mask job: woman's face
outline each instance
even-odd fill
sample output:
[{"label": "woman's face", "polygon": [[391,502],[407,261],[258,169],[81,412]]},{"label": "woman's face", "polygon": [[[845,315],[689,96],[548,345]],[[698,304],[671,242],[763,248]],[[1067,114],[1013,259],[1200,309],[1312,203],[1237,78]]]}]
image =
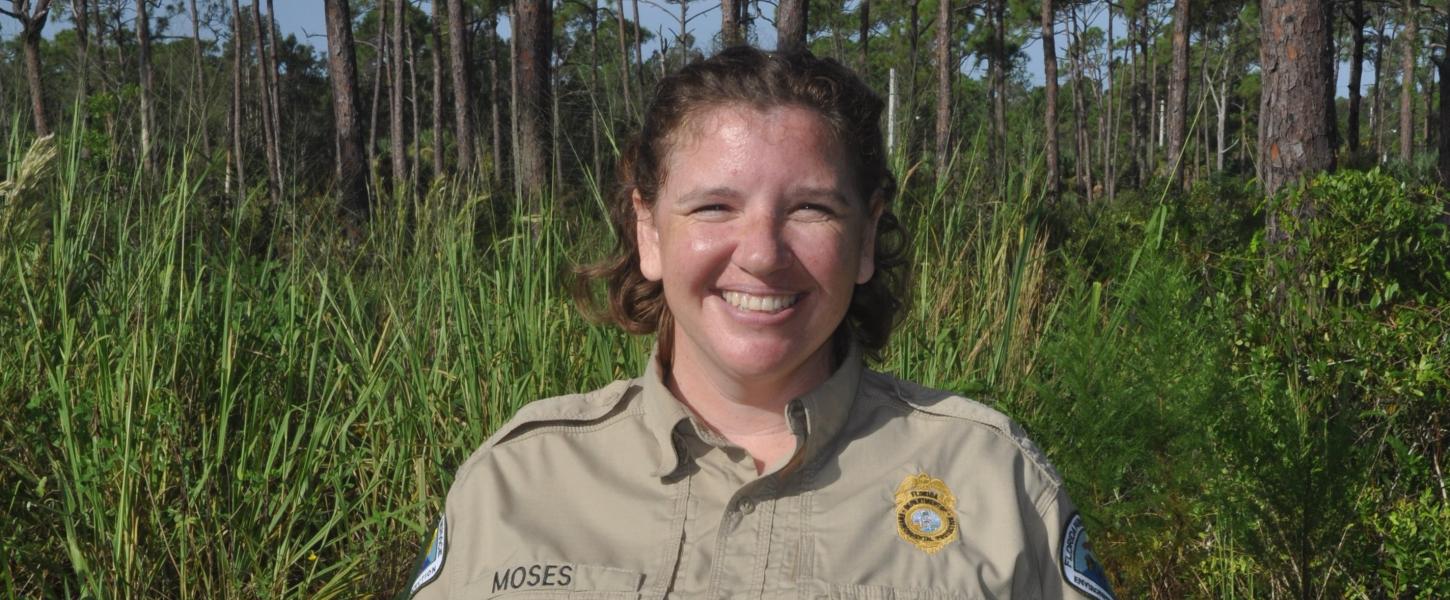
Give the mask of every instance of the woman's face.
[{"label": "woman's face", "polygon": [[855,284],[867,282],[873,274],[874,231],[880,207],[869,207],[859,194],[844,150],[818,113],[799,107],[757,108],[729,105],[705,110],[678,131],[665,162],[665,175],[654,207],[646,207],[637,195],[635,201],[641,268],[647,278],[661,282],[674,322],[674,362],[678,367],[699,366],[739,382],[789,379],[829,373],[829,340],[847,312]]}]

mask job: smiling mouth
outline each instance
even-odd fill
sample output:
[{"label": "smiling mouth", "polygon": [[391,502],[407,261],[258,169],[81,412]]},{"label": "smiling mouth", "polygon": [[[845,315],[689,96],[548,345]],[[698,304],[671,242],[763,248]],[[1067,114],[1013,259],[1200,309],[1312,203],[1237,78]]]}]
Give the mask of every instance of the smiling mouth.
[{"label": "smiling mouth", "polygon": [[722,295],[726,302],[735,308],[747,311],[763,313],[778,313],[794,305],[800,298],[801,294],[777,295],[758,295],[735,291],[723,291]]}]

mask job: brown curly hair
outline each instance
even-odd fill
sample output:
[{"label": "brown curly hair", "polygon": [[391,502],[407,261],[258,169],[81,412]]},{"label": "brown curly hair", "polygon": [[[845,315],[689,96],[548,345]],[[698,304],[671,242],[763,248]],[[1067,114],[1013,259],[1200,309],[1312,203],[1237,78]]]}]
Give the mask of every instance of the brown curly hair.
[{"label": "brown curly hair", "polygon": [[[855,287],[848,313],[834,336],[837,345],[854,338],[872,358],[879,356],[906,305],[909,276],[906,231],[890,209],[897,183],[887,164],[879,121],[884,103],[856,74],[832,59],[816,57],[807,51],[769,52],[746,46],[736,46],[691,64],[659,81],[645,115],[642,130],[625,148],[618,161],[618,183],[610,208],[616,243],[611,256],[599,263],[578,269],[580,280],[575,292],[587,313],[611,322],[634,334],[659,333],[659,353],[667,362],[672,353],[672,321],[660,282],[647,280],[641,272],[632,199],[636,190],[647,205],[653,205],[665,176],[664,166],[677,132],[708,109],[728,105],[741,105],[759,109],[783,106],[806,108],[821,116],[849,156],[862,200],[881,203],[882,210],[876,229],[873,278]],[[607,285],[607,304],[603,307],[589,291],[591,282],[601,280]]]}]

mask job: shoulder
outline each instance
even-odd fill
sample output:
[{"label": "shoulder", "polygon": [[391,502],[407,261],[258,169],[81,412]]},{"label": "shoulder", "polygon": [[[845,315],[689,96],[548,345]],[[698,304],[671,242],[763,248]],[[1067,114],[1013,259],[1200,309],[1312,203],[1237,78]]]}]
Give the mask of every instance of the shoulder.
[{"label": "shoulder", "polygon": [[1026,482],[1035,484],[1038,500],[1045,502],[1056,495],[1062,485],[1062,479],[1039,446],[1030,439],[1025,429],[1009,416],[987,405],[957,393],[928,387],[884,373],[868,370],[863,373],[861,396],[868,404],[867,410],[886,410],[904,417],[904,421],[929,422],[934,444],[961,447],[960,457],[977,469],[987,462],[999,466],[1015,465],[1022,469]]},{"label": "shoulder", "polygon": [[460,467],[456,480],[463,480],[469,472],[488,460],[490,456],[524,440],[597,429],[618,421],[632,413],[628,408],[638,389],[631,380],[618,380],[603,387],[589,392],[552,397],[533,401],[524,405],[503,425],[496,430]]}]

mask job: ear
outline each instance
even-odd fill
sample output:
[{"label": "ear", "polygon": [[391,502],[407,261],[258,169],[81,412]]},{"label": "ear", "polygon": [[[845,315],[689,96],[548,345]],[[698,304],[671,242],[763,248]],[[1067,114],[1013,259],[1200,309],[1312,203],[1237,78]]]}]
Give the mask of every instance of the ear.
[{"label": "ear", "polygon": [[870,208],[868,220],[864,227],[856,281],[857,285],[867,283],[874,275],[875,266],[874,262],[875,256],[875,247],[878,223],[883,212],[885,203],[879,194],[874,194],[870,202]]},{"label": "ear", "polygon": [[635,216],[636,238],[640,269],[644,277],[651,281],[660,281],[662,275],[661,268],[659,234],[651,209],[645,204],[637,188],[632,193],[632,203]]}]

